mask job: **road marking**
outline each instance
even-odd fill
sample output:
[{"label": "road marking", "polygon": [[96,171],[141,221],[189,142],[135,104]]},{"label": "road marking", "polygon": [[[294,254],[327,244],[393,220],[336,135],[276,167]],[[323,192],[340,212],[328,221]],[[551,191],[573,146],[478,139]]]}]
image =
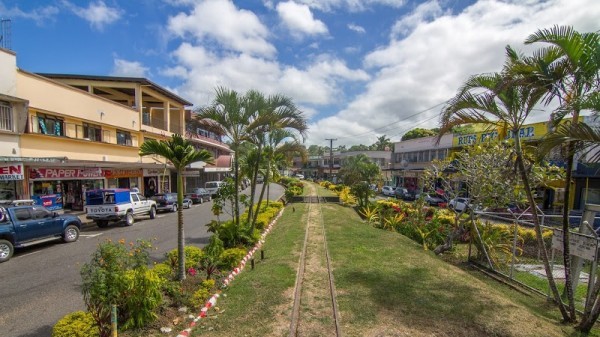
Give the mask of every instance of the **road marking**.
[{"label": "road marking", "polygon": [[80,234],[81,237],[86,237],[91,238],[104,234],[102,233],[98,233],[96,234]]},{"label": "road marking", "polygon": [[23,257],[35,254],[42,252],[42,250],[38,250],[40,251],[35,251],[28,253],[20,255],[19,256],[19,257]]}]

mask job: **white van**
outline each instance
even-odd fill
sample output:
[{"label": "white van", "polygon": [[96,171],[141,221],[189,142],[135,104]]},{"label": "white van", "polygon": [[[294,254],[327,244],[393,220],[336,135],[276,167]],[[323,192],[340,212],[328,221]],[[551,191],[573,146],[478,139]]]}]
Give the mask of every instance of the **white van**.
[{"label": "white van", "polygon": [[224,183],[223,181],[211,181],[205,183],[205,188],[211,195],[215,195],[219,189]]}]

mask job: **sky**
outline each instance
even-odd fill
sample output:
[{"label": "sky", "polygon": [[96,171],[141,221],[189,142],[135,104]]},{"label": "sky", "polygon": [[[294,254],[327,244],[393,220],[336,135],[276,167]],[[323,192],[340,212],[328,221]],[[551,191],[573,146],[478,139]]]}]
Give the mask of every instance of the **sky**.
[{"label": "sky", "polygon": [[[527,55],[544,45],[525,46],[522,41],[538,30],[567,24],[582,32],[600,31],[600,0],[441,0],[421,1],[399,0],[241,0],[0,0],[0,18],[10,20],[9,48],[17,52],[17,67],[30,72],[144,77],[192,102],[196,108],[211,104],[216,87],[222,86],[243,93],[251,89],[258,90],[266,95],[281,94],[291,97],[307,118],[309,129],[304,144],[321,146],[338,145],[373,144],[381,135],[398,142],[404,133],[416,127],[433,128],[438,126],[440,110],[470,75],[500,71],[504,61],[506,44]],[[548,112],[541,109],[532,118],[532,122],[547,120]]]}]

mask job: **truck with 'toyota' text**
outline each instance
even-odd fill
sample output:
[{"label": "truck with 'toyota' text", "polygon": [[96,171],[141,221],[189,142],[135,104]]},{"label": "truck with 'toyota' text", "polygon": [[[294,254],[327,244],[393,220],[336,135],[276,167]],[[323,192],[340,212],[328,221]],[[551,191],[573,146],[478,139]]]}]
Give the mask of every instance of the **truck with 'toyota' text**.
[{"label": "truck with 'toyota' text", "polygon": [[134,224],[135,217],[144,216],[149,216],[150,219],[154,219],[156,215],[157,206],[155,201],[147,198],[139,194],[138,190],[120,189],[95,189],[86,192],[86,218],[94,221],[101,228],[108,226],[109,222],[117,222],[123,220],[128,227]]}]

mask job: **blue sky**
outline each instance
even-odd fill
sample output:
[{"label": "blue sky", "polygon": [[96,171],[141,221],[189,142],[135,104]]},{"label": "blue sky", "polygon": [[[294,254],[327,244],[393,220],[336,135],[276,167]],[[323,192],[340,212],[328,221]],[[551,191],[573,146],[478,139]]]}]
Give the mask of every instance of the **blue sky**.
[{"label": "blue sky", "polygon": [[[395,141],[413,127],[436,128],[441,107],[470,75],[500,70],[504,59],[504,47],[508,44],[527,54],[534,49],[521,43],[525,38],[539,29],[560,25],[571,25],[581,32],[600,31],[600,0],[444,0],[420,1],[398,0],[295,0],[291,1],[257,0],[238,1],[218,0],[0,0],[0,18],[11,19],[11,47],[17,54],[17,65],[26,71],[37,72],[144,77],[175,92],[199,107],[210,103],[216,86],[224,86],[242,92],[254,88],[266,94],[279,93],[291,96],[311,121],[306,144],[329,145],[325,138],[336,138],[334,145],[372,144],[378,136],[385,135]],[[547,113],[539,112],[538,120],[546,118]]]}]

